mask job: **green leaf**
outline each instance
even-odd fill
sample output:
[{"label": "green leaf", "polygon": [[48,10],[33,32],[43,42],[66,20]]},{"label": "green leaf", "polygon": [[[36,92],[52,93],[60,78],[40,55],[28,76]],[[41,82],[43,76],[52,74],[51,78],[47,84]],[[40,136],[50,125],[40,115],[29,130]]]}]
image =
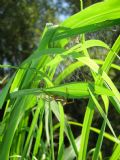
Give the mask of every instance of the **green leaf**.
[{"label": "green leaf", "polygon": [[[112,62],[111,67],[112,68],[120,71],[120,66],[116,64],[113,64]],[[97,64],[103,65],[104,61],[98,59],[94,59]]]},{"label": "green leaf", "polygon": [[105,72],[103,72],[102,77],[104,79],[106,86],[107,84],[109,89],[110,88],[114,94],[116,98],[118,98],[119,101],[120,99],[120,94],[118,90],[115,85]]},{"label": "green leaf", "polygon": [[78,160],[84,160],[86,159],[86,155],[88,142],[89,134],[92,121],[92,120],[94,113],[94,105],[92,99],[89,99],[89,103],[88,103],[84,118],[83,126],[81,135],[80,146],[78,157]]},{"label": "green leaf", "polygon": [[108,53],[103,65],[101,69],[102,70],[106,72],[106,74],[109,70],[114,60],[117,56],[117,54],[120,50],[120,36],[118,36],[118,37],[111,49],[109,53]]},{"label": "green leaf", "polygon": [[103,2],[97,3],[89,7],[74,15],[65,20],[61,25],[61,26],[75,28],[82,26],[84,26],[96,23],[102,22],[107,20],[111,20],[120,18],[120,5],[119,0],[114,0],[116,1],[111,1],[109,4],[109,1],[105,2]]},{"label": "green leaf", "polygon": [[[64,119],[65,117],[64,122],[65,120],[64,126],[65,132],[68,139],[73,149],[76,156],[77,156],[78,153],[76,144],[74,138],[73,134],[69,125],[65,116]],[[60,120],[60,113],[58,103],[55,101],[51,101],[50,104],[51,104],[51,108],[53,112],[58,120],[59,122]]]},{"label": "green leaf", "polygon": [[51,160],[55,160],[54,149],[54,139],[53,126],[53,122],[52,111],[50,103],[50,100],[49,103],[49,123],[48,121],[49,125],[50,137],[50,154]]},{"label": "green leaf", "polygon": [[119,160],[120,156],[120,145],[119,143],[113,152],[112,157],[111,155],[110,160]]},{"label": "green leaf", "polygon": [[111,125],[108,119],[106,114],[105,113],[97,100],[91,90],[92,89],[89,89],[90,95],[98,110],[103,118],[106,122],[112,133],[116,139],[117,139],[117,138]]},{"label": "green leaf", "polygon": [[39,147],[41,142],[41,138],[43,131],[43,118],[44,110],[44,106],[43,108],[41,107],[40,115],[40,119],[39,126],[37,132],[35,143],[33,151],[33,156],[37,156],[36,155],[38,152]]},{"label": "green leaf", "polygon": [[60,160],[64,159],[63,158],[64,144],[64,122],[65,124],[64,119],[64,112],[62,104],[59,102],[58,105],[59,105],[60,117],[60,129],[59,138],[59,142],[58,155],[57,159]]},{"label": "green leaf", "polygon": [[[90,127],[92,120],[91,120],[93,117],[94,112],[92,107],[94,104],[94,103],[91,99],[90,97],[89,103],[88,103],[84,119],[82,132],[81,139],[81,145],[79,153],[79,160],[85,160],[86,158],[87,147],[89,135],[90,129]],[[108,57],[110,58],[108,62],[106,59],[109,59],[107,58],[106,57],[105,61],[102,67],[103,68],[102,73],[103,71],[107,73],[109,70],[113,61],[114,60],[116,56],[114,56],[114,58],[112,57],[113,53],[110,51],[107,56]],[[119,36],[118,38],[114,44],[112,48],[113,49],[114,47],[114,53],[117,53],[119,50],[119,46],[118,44],[120,44],[120,43],[117,42],[119,42]],[[101,85],[103,84],[103,80],[99,71],[98,74],[99,72],[98,77],[95,78],[96,83],[97,85]],[[119,111],[119,107],[120,105],[116,105],[116,108],[117,106]],[[88,123],[88,124],[85,123],[89,122]],[[87,124],[87,128],[86,126]],[[84,151],[83,149],[84,147]],[[115,102],[114,103],[115,105]]]},{"label": "green leaf", "polygon": [[117,112],[120,113],[120,101],[115,97],[109,97],[110,100]]},{"label": "green leaf", "polygon": [[[104,120],[102,124],[102,128],[101,126],[99,137],[98,137],[96,146],[94,152],[92,160],[95,160],[99,158],[99,155],[101,148],[104,136],[105,129],[106,125],[106,120]],[[108,113],[109,101],[107,97],[108,96],[102,96],[102,97],[104,104],[106,112],[106,115]]]},{"label": "green leaf", "polygon": [[32,121],[28,135],[24,146],[24,150],[22,154],[22,157],[26,157],[27,152],[31,137],[32,137],[33,131],[35,128],[36,122],[37,124],[38,117],[40,113],[40,109],[44,106],[44,102],[43,99],[41,99],[38,101],[38,105],[36,109],[35,114]]},{"label": "green leaf", "polygon": [[100,95],[114,96],[113,92],[110,90],[104,87],[95,85],[94,83],[84,83],[77,82],[75,83],[70,83],[54,87],[52,87],[44,89],[40,89],[36,88],[30,89],[21,90],[14,92],[13,91],[10,95],[10,98],[14,98],[16,97],[23,96],[27,95],[26,96],[30,94],[39,95],[42,93],[45,93],[49,95],[50,93],[50,95],[54,95],[67,98],[82,98],[89,97],[89,92],[88,88],[90,85],[93,89],[95,94]]},{"label": "green leaf", "polygon": [[[105,138],[115,143],[119,144],[119,140],[115,138],[115,137],[110,134],[106,132],[104,134],[104,138]],[[71,121],[69,121],[69,124],[71,125],[80,126],[78,127],[83,127],[83,124],[77,122]],[[100,134],[100,129],[98,129],[94,127],[90,127],[90,130],[98,134]]]},{"label": "green leaf", "polygon": [[89,32],[98,30],[102,29],[106,27],[112,26],[118,24],[120,24],[120,5],[119,0],[115,0],[117,1],[112,1],[110,2],[108,1],[97,3],[89,7],[74,15],[65,20],[60,26],[61,27],[54,35],[53,40],[56,40],[68,37],[79,34]]}]

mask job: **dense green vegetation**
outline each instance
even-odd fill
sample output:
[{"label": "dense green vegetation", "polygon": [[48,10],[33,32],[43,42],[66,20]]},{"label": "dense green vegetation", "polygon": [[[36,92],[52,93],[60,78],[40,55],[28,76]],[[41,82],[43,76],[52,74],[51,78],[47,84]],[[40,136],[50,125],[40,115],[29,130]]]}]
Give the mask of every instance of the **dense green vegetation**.
[{"label": "dense green vegetation", "polygon": [[[72,160],[75,158],[79,160],[83,160],[90,159],[90,154],[93,160],[104,159],[117,160],[120,156],[120,145],[119,136],[117,135],[108,118],[109,115],[110,103],[119,116],[120,110],[120,94],[115,82],[112,81],[109,75],[110,68],[120,71],[119,65],[114,64],[116,57],[119,61],[120,41],[120,35],[116,40],[112,47],[111,47],[104,42],[96,39],[85,40],[85,34],[89,32],[93,32],[116,25],[120,25],[120,5],[119,0],[106,0],[103,2],[97,3],[83,10],[82,1],[81,2],[81,11],[68,18],[59,25],[47,24],[44,30],[38,47],[20,66],[2,65],[0,67],[3,68],[11,68],[15,69],[15,72],[2,91],[0,95],[0,109],[4,109],[4,114],[0,123],[0,160],[17,159],[45,159],[52,160],[56,159],[61,160]],[[66,116],[64,110],[64,105],[72,99],[79,99],[88,102],[85,108],[85,113],[83,123],[78,123]],[[87,69],[91,76],[91,80],[85,80],[77,82],[73,82],[65,83],[66,78],[76,71],[76,69],[83,67]],[[104,60],[98,59],[92,59],[89,53],[89,48],[93,48],[95,47],[99,47],[107,49],[107,54]],[[113,150],[109,157],[104,157],[101,148],[105,138],[112,142],[113,146]],[[96,113],[102,117],[102,123],[101,128],[96,128],[92,127],[92,121]],[[91,149],[89,149],[89,139],[91,131],[98,134],[96,145]],[[78,126],[79,136],[75,137],[74,131],[71,129],[71,125]],[[71,46],[72,41],[76,38],[82,41],[75,43]],[[62,71],[60,70],[60,66],[64,64]],[[105,131],[106,127],[109,132]],[[72,108],[73,112],[74,114],[74,108]]]}]

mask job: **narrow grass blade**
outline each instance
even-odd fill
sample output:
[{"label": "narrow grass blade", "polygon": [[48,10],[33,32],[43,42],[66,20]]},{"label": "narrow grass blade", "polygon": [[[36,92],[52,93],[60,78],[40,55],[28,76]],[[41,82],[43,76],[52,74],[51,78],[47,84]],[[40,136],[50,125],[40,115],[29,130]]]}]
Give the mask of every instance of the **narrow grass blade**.
[{"label": "narrow grass blade", "polygon": [[[103,29],[104,26],[104,29],[115,25],[119,25],[120,23],[120,18],[113,20],[108,20],[98,23],[94,23],[90,25],[82,26],[84,27],[79,27],[71,29],[71,26],[70,28],[66,27],[60,27],[58,28],[58,32],[55,32],[57,33],[53,36],[52,41],[52,42],[63,39],[75,36],[75,35],[79,35],[85,33],[93,32],[98,31]],[[58,33],[60,29],[61,30],[63,31],[59,33]]]},{"label": "narrow grass blade", "polygon": [[[65,120],[65,124],[64,122],[65,132],[70,143],[73,148],[74,151],[77,158],[77,156],[78,152],[76,144],[74,138],[73,134],[69,125],[67,122],[66,117]],[[60,121],[60,115],[59,108],[58,104],[54,101],[51,101],[51,108],[57,119]]]},{"label": "narrow grass blade", "polygon": [[[104,120],[102,124],[102,125],[99,136],[97,140],[97,143],[94,151],[92,160],[95,160],[99,158],[99,156],[102,144],[104,136],[105,129],[106,125],[106,120]],[[107,97],[108,96],[102,96],[103,101],[104,103],[106,114],[108,113],[109,101]]]},{"label": "narrow grass blade", "polygon": [[82,130],[82,131],[81,135],[82,134],[80,143],[80,147],[79,151],[78,160],[85,160],[86,158],[86,154],[88,142],[89,135],[90,129],[91,124],[94,113],[94,104],[91,98],[90,100],[85,113],[84,122],[83,121],[84,126]]},{"label": "narrow grass blade", "polygon": [[23,114],[22,113],[21,111],[24,110],[26,98],[25,98],[21,101],[20,97],[19,99],[17,99],[13,110],[10,117],[9,122],[6,127],[7,127],[6,130],[6,131],[3,137],[2,142],[0,145],[0,160],[8,160],[9,158],[9,153],[12,142],[15,132],[20,120],[21,119]]},{"label": "narrow grass blade", "polygon": [[110,51],[107,55],[107,56],[102,67],[102,70],[106,72],[106,74],[109,70],[113,62],[117,55],[117,54],[120,50],[120,36],[118,36],[118,37]]},{"label": "narrow grass blade", "polygon": [[103,139],[103,136],[106,125],[106,121],[104,120],[102,124],[101,130],[98,138],[97,141],[96,147],[94,151],[92,160],[97,160],[99,157],[99,155],[102,143]]},{"label": "narrow grass blade", "polygon": [[[115,138],[115,137],[110,134],[106,132],[105,131],[104,136],[105,138],[115,143],[119,144],[119,140]],[[77,122],[69,121],[68,123],[71,125],[80,126],[78,127],[83,127],[83,124]],[[100,134],[100,130],[96,128],[92,127],[90,127],[90,130],[98,134]]]},{"label": "narrow grass blade", "polygon": [[23,157],[25,157],[27,153],[28,148],[31,137],[32,137],[33,131],[35,128],[36,122],[37,124],[38,117],[40,113],[40,109],[43,107],[44,103],[44,102],[41,98],[40,101],[38,103],[37,110],[36,108],[35,114],[32,121],[28,135],[26,141],[24,148],[24,150],[22,156]]},{"label": "narrow grass blade", "polygon": [[105,72],[104,72],[102,76],[103,80],[104,78],[105,84],[107,84],[108,85],[114,94],[116,98],[118,98],[119,101],[120,99],[120,94],[118,90],[112,81],[107,75]]},{"label": "narrow grass blade", "polygon": [[115,138],[117,138],[111,125],[107,117],[107,116],[104,112],[102,108],[97,100],[93,94],[91,90],[92,89],[89,89],[90,95],[98,110],[103,118],[106,122],[108,126]]},{"label": "narrow grass blade", "polygon": [[40,115],[40,119],[39,126],[37,132],[35,143],[33,151],[33,156],[37,156],[36,155],[38,152],[38,150],[40,146],[41,142],[41,138],[43,131],[43,117],[44,111],[44,107],[41,107]]},{"label": "narrow grass blade", "polygon": [[59,142],[58,155],[57,159],[60,160],[64,159],[63,158],[64,144],[64,122],[65,124],[64,119],[64,112],[63,107],[59,101],[58,106],[59,104],[60,118],[60,129],[59,138]]},{"label": "narrow grass blade", "polygon": [[65,20],[61,25],[62,26],[70,27],[74,28],[87,25],[95,23],[103,22],[103,21],[115,19],[120,18],[120,15],[118,15],[120,12],[120,7],[119,0],[115,0],[117,1],[112,1],[110,4],[109,1],[108,1],[97,3],[87,8],[72,16]]},{"label": "narrow grass blade", "polygon": [[113,152],[112,157],[111,155],[110,160],[119,160],[120,156],[120,144],[118,144],[118,145],[114,151]]},{"label": "narrow grass blade", "polygon": [[50,108],[48,107],[50,106],[49,103],[49,101],[48,103],[49,99],[49,97],[47,97],[48,98],[48,102],[47,100],[46,102],[45,100],[45,128],[46,142],[47,146],[50,146],[50,134],[49,121]]},{"label": "narrow grass blade", "polygon": [[92,87],[95,94],[100,95],[114,96],[113,92],[111,90],[101,86],[101,87],[96,85],[93,83],[75,82],[77,83],[70,83],[62,85],[56,86],[57,87],[52,87],[44,89],[40,89],[36,88],[30,89],[21,90],[14,92],[11,93],[10,96],[11,99],[20,96],[31,95],[29,94],[40,95],[42,93],[59,96],[61,97],[68,98],[76,98],[89,97],[89,91],[88,89],[90,85]]},{"label": "narrow grass blade", "polygon": [[115,97],[109,97],[110,100],[117,112],[120,113],[120,101]]},{"label": "narrow grass blade", "polygon": [[53,124],[52,111],[50,101],[49,99],[49,126],[50,140],[50,152],[51,160],[55,160],[54,146],[54,137],[53,128]]},{"label": "narrow grass blade", "polygon": [[[120,66],[116,64],[112,63],[111,66],[111,68],[118,70],[120,70]],[[104,61],[98,59],[94,59],[97,64],[103,65]]]},{"label": "narrow grass blade", "polygon": [[76,14],[72,16],[67,19],[62,23],[61,24],[62,29],[57,32],[56,33],[54,36],[54,40],[56,40],[64,38],[69,37],[72,35],[80,34],[81,33],[85,33],[87,29],[87,32],[91,31],[96,30],[107,27],[111,25],[111,26],[117,24],[115,23],[120,24],[120,19],[119,21],[120,15],[120,9],[119,0],[115,1],[111,2],[113,3],[109,3],[109,1],[108,1],[97,3],[91,6]]}]

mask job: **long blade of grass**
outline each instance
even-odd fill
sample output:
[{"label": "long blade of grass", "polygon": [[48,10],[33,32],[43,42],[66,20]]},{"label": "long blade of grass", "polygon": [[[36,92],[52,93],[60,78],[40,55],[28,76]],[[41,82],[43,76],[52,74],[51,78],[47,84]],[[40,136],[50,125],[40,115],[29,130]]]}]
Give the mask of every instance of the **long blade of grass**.
[{"label": "long blade of grass", "polygon": [[[97,142],[93,155],[93,158],[91,159],[95,160],[99,158],[99,155],[101,148],[104,136],[105,129],[106,125],[106,120],[104,120],[102,124],[102,125],[99,136]],[[109,105],[109,101],[107,97],[108,96],[102,96],[103,101],[105,106],[106,113],[107,115]]]},{"label": "long blade of grass", "polygon": [[108,53],[106,58],[102,67],[102,70],[106,72],[106,74],[109,70],[109,69],[111,66],[113,62],[117,55],[117,54],[120,50],[120,37],[119,35],[113,46],[109,53]]},{"label": "long blade of grass", "polygon": [[94,90],[94,93],[98,95],[101,95],[114,96],[113,92],[111,90],[101,86],[101,87],[96,85],[93,83],[79,82],[75,82],[77,83],[70,83],[62,85],[56,86],[57,87],[52,87],[44,89],[41,89],[37,88],[21,90],[14,92],[11,93],[10,96],[11,99],[14,98],[21,96],[33,94],[36,95],[40,95],[42,93],[48,94],[67,98],[76,98],[89,97],[89,91],[88,89],[90,85]]},{"label": "long blade of grass", "polygon": [[[61,30],[61,33],[59,33],[60,31],[56,32],[55,37],[54,35],[54,40],[60,39],[62,38],[69,37],[74,34],[80,34],[81,32],[81,30],[83,30],[82,34],[83,32],[84,34],[87,27],[87,31],[91,31],[96,30],[102,28],[105,28],[105,26],[113,25],[117,23],[120,24],[120,20],[118,20],[118,22],[115,20],[120,18],[119,13],[120,13],[120,9],[119,0],[109,3],[109,1],[108,1],[97,3],[89,7],[74,15],[70,17],[62,23],[61,24],[62,28],[63,27]],[[78,30],[78,27],[82,27],[84,28],[79,28]],[[72,27],[72,31],[71,29]],[[93,24],[95,25],[92,25]],[[103,26],[104,24],[104,27]]]},{"label": "long blade of grass", "polygon": [[[119,140],[115,138],[115,137],[110,134],[106,132],[104,133],[104,137],[115,143],[119,144]],[[72,125],[74,125],[78,126],[83,127],[83,124],[77,122],[69,121],[68,123]],[[90,130],[96,133],[100,134],[100,130],[96,128],[92,127],[90,127]]]},{"label": "long blade of grass", "polygon": [[91,90],[92,89],[89,89],[90,95],[98,110],[101,115],[106,122],[108,126],[115,138],[117,138],[111,125],[108,119],[106,114],[105,113],[97,100],[93,94]]},{"label": "long blade of grass", "polygon": [[18,98],[15,104],[14,110],[12,112],[10,117],[9,122],[6,127],[7,127],[6,131],[2,140],[2,143],[0,145],[0,160],[8,160],[9,158],[9,153],[11,145],[14,135],[16,129],[19,123],[20,119],[21,119],[23,114],[22,113],[23,109],[24,110],[26,98],[25,98],[21,101],[20,97],[19,100]]},{"label": "long blade of grass", "polygon": [[40,146],[41,142],[41,138],[43,130],[43,117],[44,111],[44,107],[41,107],[40,116],[40,118],[39,127],[38,127],[36,139],[33,151],[33,156],[37,156],[36,155],[38,152],[38,150]]},{"label": "long blade of grass", "polygon": [[[49,122],[49,116],[50,112],[49,103],[47,100],[45,103],[45,130],[46,138],[46,142],[47,146],[50,146],[50,135]],[[48,99],[49,101],[49,96]]]},{"label": "long blade of grass", "polygon": [[[112,63],[111,66],[111,68],[118,70],[120,70],[120,66],[116,64]],[[97,64],[103,65],[104,61],[98,59],[94,59]]]},{"label": "long blade of grass", "polygon": [[120,15],[118,15],[120,12],[120,7],[119,0],[115,0],[117,1],[112,1],[110,4],[109,1],[105,1],[103,2],[97,3],[87,8],[72,16],[65,20],[61,25],[62,26],[70,27],[75,28],[80,26],[84,26],[89,24],[98,23],[103,21],[108,20],[116,19],[120,17]]},{"label": "long blade of grass", "polygon": [[52,110],[50,104],[50,100],[49,103],[49,123],[50,137],[50,149],[51,159],[54,160],[55,159],[54,150],[54,140],[53,127],[53,123],[52,114]]},{"label": "long blade of grass", "polygon": [[60,118],[60,129],[59,138],[59,142],[58,155],[57,159],[60,160],[64,159],[63,158],[64,144],[64,122],[65,124],[64,119],[64,112],[63,107],[59,101],[58,106],[59,104]]},{"label": "long blade of grass", "polygon": [[120,144],[118,144],[118,145],[114,151],[113,152],[112,157],[111,155],[110,160],[118,160],[120,157]]},{"label": "long blade of grass", "polygon": [[[112,135],[106,132],[104,132],[104,138],[105,138],[117,144],[119,144],[120,143],[118,139],[117,139]],[[68,121],[69,124],[74,126],[83,127],[83,124],[81,123],[76,122],[72,121]],[[90,127],[90,130],[98,134],[100,134],[101,129],[100,131],[100,129],[94,127]],[[58,122],[54,127],[54,130],[58,129],[60,125]]]},{"label": "long blade of grass", "polygon": [[[81,160],[85,160],[86,158],[87,147],[89,136],[90,128],[92,120],[93,115],[94,113],[93,108],[90,107],[94,106],[94,102],[90,99],[88,104],[84,119],[83,126],[84,126],[82,130],[81,141],[81,145],[79,153],[79,155],[78,159]],[[113,60],[108,62],[105,59],[105,62],[102,67],[106,73],[108,72],[110,68],[112,63],[113,63],[113,61],[115,58],[115,57],[114,55],[114,59],[113,58],[112,56],[109,56],[109,54],[111,55],[113,53],[109,52],[107,56],[108,58],[108,56],[111,57],[109,58]],[[119,49],[117,48],[120,48],[115,46],[117,45],[118,47],[117,43],[118,45],[118,41],[119,37],[114,44],[112,48],[113,49],[114,47],[114,50],[115,48],[114,53],[118,53]],[[101,85],[102,85],[103,81],[101,77],[101,76],[96,80],[96,84]],[[88,122],[88,124],[85,123]],[[89,115],[90,117],[87,116]],[[83,150],[84,147],[84,152]],[[87,124],[87,128],[86,126]]]},{"label": "long blade of grass", "polygon": [[[77,152],[77,147],[75,142],[73,134],[69,125],[67,122],[66,117],[65,120],[64,126],[65,132],[72,147],[75,153],[75,154],[77,158],[78,150]],[[51,108],[57,119],[60,121],[60,115],[59,108],[58,104],[54,101],[51,101]]]},{"label": "long blade of grass", "polygon": [[94,112],[94,104],[92,103],[92,99],[90,99],[87,107],[85,115],[83,124],[84,126],[82,129],[82,133],[81,137],[80,146],[78,158],[78,160],[85,160],[86,158],[86,153],[88,141],[89,134],[92,120]]},{"label": "long blade of grass", "polygon": [[113,92],[114,94],[118,99],[119,101],[120,99],[120,94],[118,90],[112,81],[107,75],[105,72],[104,72],[102,76],[102,77],[104,80],[106,84],[107,85],[108,85]]},{"label": "long blade of grass", "polygon": [[22,154],[22,158],[24,158],[26,156],[29,144],[31,138],[33,133],[33,131],[35,128],[36,123],[38,119],[38,117],[40,113],[40,109],[44,106],[44,102],[43,99],[40,99],[40,101],[38,101],[38,105],[36,109],[35,114],[32,121],[28,135],[26,141],[24,148],[24,150]]}]

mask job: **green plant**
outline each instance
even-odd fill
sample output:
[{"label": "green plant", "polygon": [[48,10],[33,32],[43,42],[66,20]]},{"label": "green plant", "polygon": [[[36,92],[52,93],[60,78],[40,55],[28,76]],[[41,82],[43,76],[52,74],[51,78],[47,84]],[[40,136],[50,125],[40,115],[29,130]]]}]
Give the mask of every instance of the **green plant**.
[{"label": "green plant", "polygon": [[[99,40],[86,40],[83,34],[82,42],[73,46],[68,48],[71,36],[77,36],[84,33],[99,30],[111,26],[120,24],[120,5],[119,0],[106,0],[106,1],[95,4],[70,17],[58,26],[55,26],[51,24],[47,24],[46,28],[45,28],[37,50],[18,67],[1,65],[1,67],[11,67],[17,70],[16,71],[2,91],[0,98],[0,108],[2,108],[5,101],[7,100],[3,119],[0,125],[0,141],[1,139],[0,148],[0,160],[17,159],[59,159],[57,160],[66,159],[74,159],[75,157],[79,160],[85,160],[88,152],[87,150],[90,131],[92,130],[98,133],[98,139],[95,148],[90,152],[93,153],[93,160],[102,159],[101,148],[104,137],[115,143],[115,147],[113,152],[110,156],[110,160],[117,160],[120,156],[120,142],[114,131],[108,118],[109,102],[110,101],[119,114],[120,110],[120,94],[114,83],[113,83],[108,74],[111,67],[120,71],[120,66],[113,64],[115,57],[119,58],[118,53],[120,49],[120,35],[111,48],[106,44]],[[83,124],[77,124],[74,121],[70,122],[65,115],[63,105],[64,105],[62,100],[66,100],[66,98],[87,99],[89,100],[84,118]],[[87,66],[93,77],[93,81],[89,82],[78,82],[63,84],[62,83],[68,75],[72,74],[76,69]],[[96,46],[107,48],[108,53],[104,61],[93,59],[91,59],[87,49]],[[95,109],[98,110],[103,119],[103,123],[100,129],[92,128],[91,125],[93,118]],[[63,71],[56,77],[56,71],[59,67],[60,63],[65,61],[67,57],[72,57],[73,63],[64,68]],[[78,125],[82,127],[82,131],[79,137],[75,138],[70,125]],[[54,146],[55,135],[56,131],[59,135],[59,142],[57,146]],[[66,147],[64,142],[65,138],[65,134],[69,142],[69,147]],[[112,134],[105,133],[105,129],[108,126]],[[103,102],[103,107],[99,101],[100,97]],[[58,124],[53,121],[56,117]]]}]

